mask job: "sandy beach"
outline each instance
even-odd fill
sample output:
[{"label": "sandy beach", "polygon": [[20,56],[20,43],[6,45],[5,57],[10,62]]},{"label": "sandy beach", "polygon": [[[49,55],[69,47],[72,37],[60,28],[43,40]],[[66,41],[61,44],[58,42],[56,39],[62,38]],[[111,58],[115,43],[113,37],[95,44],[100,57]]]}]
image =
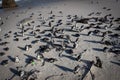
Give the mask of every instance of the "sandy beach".
[{"label": "sandy beach", "polygon": [[[120,1],[114,0],[24,0],[16,2],[19,7],[12,9],[0,9],[0,64],[0,80],[120,80],[120,9]],[[22,70],[28,72],[32,70],[37,70],[39,71],[34,73],[37,77],[37,79],[23,79],[18,75],[18,71],[17,67],[19,67],[22,66]],[[102,68],[95,66],[96,60],[96,56],[99,57],[102,65]],[[38,54],[44,56],[40,61],[36,58]],[[74,73],[76,65],[79,65],[78,73]],[[17,64],[15,61],[16,56],[18,56],[20,60]],[[34,64],[28,61],[32,59],[34,60]],[[80,61],[76,60],[80,54]],[[42,60],[44,60],[44,66],[41,65],[43,64]],[[26,49],[26,44],[29,49]]]}]

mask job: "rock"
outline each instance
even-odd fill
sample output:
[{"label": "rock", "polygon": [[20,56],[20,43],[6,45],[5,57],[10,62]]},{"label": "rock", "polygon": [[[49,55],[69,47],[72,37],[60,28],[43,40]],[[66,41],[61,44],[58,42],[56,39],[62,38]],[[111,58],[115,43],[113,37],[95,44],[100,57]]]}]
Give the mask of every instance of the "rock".
[{"label": "rock", "polygon": [[12,8],[17,7],[17,3],[16,5],[15,0],[2,0],[2,8]]}]

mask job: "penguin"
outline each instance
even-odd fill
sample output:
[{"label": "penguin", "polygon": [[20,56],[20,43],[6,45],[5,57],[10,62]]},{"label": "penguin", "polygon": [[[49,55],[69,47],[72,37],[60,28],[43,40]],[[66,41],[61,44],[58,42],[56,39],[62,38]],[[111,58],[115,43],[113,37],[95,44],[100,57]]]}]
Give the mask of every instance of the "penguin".
[{"label": "penguin", "polygon": [[20,62],[19,56],[16,56],[15,58],[15,62],[18,63]]},{"label": "penguin", "polygon": [[27,44],[25,47],[26,52],[27,51],[29,50],[29,46]]},{"label": "penguin", "polygon": [[96,57],[96,63],[94,65],[97,67],[102,68],[102,63],[101,59],[97,56]]},{"label": "penguin", "polygon": [[80,66],[78,64],[77,67],[76,65],[73,71],[75,75],[76,74],[77,74],[80,68]]}]

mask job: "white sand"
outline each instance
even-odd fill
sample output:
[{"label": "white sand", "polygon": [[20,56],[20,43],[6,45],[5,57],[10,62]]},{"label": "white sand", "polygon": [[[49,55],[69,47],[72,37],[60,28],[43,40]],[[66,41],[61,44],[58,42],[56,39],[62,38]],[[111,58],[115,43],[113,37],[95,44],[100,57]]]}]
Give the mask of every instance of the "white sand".
[{"label": "white sand", "polygon": [[[13,33],[16,32],[20,31],[16,25],[18,22],[25,18],[27,18],[32,14],[30,13],[34,13],[33,20],[35,20],[35,23],[32,25],[38,26],[36,25],[40,24],[37,18],[39,14],[42,14],[44,16],[45,20],[49,15],[48,13],[52,10],[54,15],[60,16],[64,16],[62,17],[57,17],[56,20],[60,19],[64,19],[63,22],[65,24],[66,16],[70,14],[71,15],[78,15],[79,17],[83,16],[84,17],[88,17],[87,15],[92,12],[102,12],[102,15],[100,16],[106,16],[104,15],[111,13],[116,19],[116,17],[120,17],[120,10],[119,12],[120,6],[120,0],[117,4],[114,0],[93,0],[93,3],[92,5],[91,2],[92,0],[27,0],[29,1],[25,0],[22,2],[20,2],[18,3],[19,7],[15,9],[12,10],[8,9],[0,10],[0,18],[1,16],[4,23],[1,27],[0,25],[1,30],[0,34],[0,38],[4,41],[10,42],[8,45],[4,46],[0,46],[0,52],[4,52],[3,49],[4,48],[7,46],[11,49],[5,53],[7,54],[4,56],[0,57],[0,61],[1,61],[9,58],[6,56],[16,57],[14,56],[19,55],[20,59],[20,63],[15,63],[10,60],[7,66],[4,66],[0,65],[0,80],[2,80],[9,79],[14,73],[10,71],[10,68],[15,69],[16,66],[23,66],[25,65],[25,61],[27,57],[24,54],[30,55],[34,57],[36,57],[36,54],[34,53],[39,47],[39,46],[43,44],[44,43],[39,42],[36,44],[31,46],[33,48],[26,52],[27,51],[22,51],[22,50],[18,48],[18,46],[23,47],[27,44],[31,44],[31,41],[36,40],[34,37],[31,37],[29,41],[23,41],[23,38],[21,37],[19,38],[19,42],[13,41]],[[78,48],[74,50],[75,55],[76,54],[81,52],[85,49],[87,49],[87,51],[82,55],[82,59],[85,60],[91,60],[89,61],[95,60],[95,56],[99,56],[100,58],[103,62],[103,67],[104,68],[100,69],[94,66],[91,69],[92,72],[95,76],[95,80],[119,80],[120,78],[120,65],[117,65],[110,62],[111,61],[116,61],[120,60],[120,56],[114,57],[115,54],[111,53],[105,53],[93,50],[93,48],[98,48],[102,49],[104,46],[105,45],[95,43],[87,42],[83,40],[92,40],[99,41],[103,38],[90,35],[92,36],[87,36],[81,35],[80,38],[80,40]],[[58,54],[54,49],[47,53],[42,54],[47,58],[52,58],[50,57],[56,58],[59,60],[57,62],[51,63],[46,62],[45,65],[46,66],[41,67],[39,62],[37,62],[37,65],[33,66],[29,65],[24,69],[26,70],[30,70],[35,68],[41,71],[38,75],[39,80],[45,80],[48,76],[57,75],[52,77],[46,80],[79,80],[79,77],[68,70],[73,70],[75,66],[79,64],[80,66],[87,65],[83,62],[78,62],[70,59],[66,57],[62,57],[60,58],[59,59]],[[11,31],[13,32],[10,34],[10,38],[6,39],[4,39],[4,34],[10,31]],[[66,68],[68,68],[69,69],[65,71],[54,65],[54,64],[61,65],[59,66],[63,66]],[[92,80],[90,74],[88,73],[85,79],[86,80]],[[111,11],[106,11],[101,8],[106,7],[111,9]],[[11,80],[19,80],[19,78],[20,77],[16,76]],[[82,34],[87,34],[88,30],[86,30],[81,33]],[[41,31],[45,28],[44,27],[40,27]],[[64,12],[62,13],[64,14],[57,13],[60,11]],[[59,75],[63,73],[63,74],[66,74],[62,76]],[[99,2],[99,4],[96,4],[96,2]],[[60,27],[64,27],[66,26],[64,25]],[[72,40],[75,40],[73,37]],[[6,17],[8,18],[6,21]],[[68,33],[66,34],[70,34],[72,33]],[[15,14],[12,13],[15,12]],[[30,8],[32,9],[27,9]],[[67,53],[62,53],[65,54]]]}]

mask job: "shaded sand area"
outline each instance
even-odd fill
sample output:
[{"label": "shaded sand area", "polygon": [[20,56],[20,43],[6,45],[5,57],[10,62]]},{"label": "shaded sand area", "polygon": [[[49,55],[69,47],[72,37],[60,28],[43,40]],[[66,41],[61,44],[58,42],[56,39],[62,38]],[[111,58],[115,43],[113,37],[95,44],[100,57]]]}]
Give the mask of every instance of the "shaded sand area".
[{"label": "shaded sand area", "polygon": [[[24,0],[16,2],[20,7],[13,9],[0,9],[0,80],[119,80],[120,78],[120,10],[119,12],[120,6],[120,0]],[[96,55],[99,58],[96,61]],[[31,78],[34,77],[34,79]]]}]

